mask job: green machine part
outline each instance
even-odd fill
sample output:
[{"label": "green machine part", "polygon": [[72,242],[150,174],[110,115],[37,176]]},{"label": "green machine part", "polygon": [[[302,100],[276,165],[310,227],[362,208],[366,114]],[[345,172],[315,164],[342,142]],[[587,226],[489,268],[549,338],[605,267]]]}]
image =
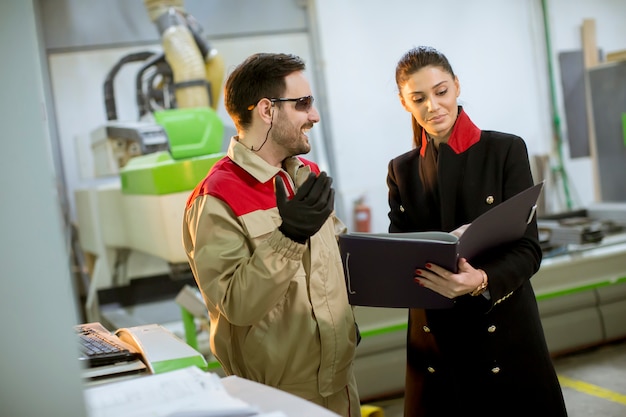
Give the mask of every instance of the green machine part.
[{"label": "green machine part", "polygon": [[198,107],[158,111],[154,113],[155,121],[163,127],[168,136],[170,150],[151,153],[133,158],[120,170],[122,191],[125,194],[160,195],[180,192],[193,189],[201,179],[205,177],[210,168],[225,155],[221,150],[224,128],[222,121],[214,110],[209,107]]}]

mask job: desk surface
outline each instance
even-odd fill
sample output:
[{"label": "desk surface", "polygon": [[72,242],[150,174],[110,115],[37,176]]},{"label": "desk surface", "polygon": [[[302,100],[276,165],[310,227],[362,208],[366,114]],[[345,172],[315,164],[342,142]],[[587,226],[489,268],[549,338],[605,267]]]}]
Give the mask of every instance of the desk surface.
[{"label": "desk surface", "polygon": [[257,411],[259,416],[278,413],[282,417],[339,417],[338,415],[309,401],[272,387],[235,376],[220,378],[217,374],[207,373],[196,367],[190,367],[154,375],[146,374],[125,379],[110,379],[108,383],[85,387],[85,397],[89,414],[96,417],[151,416],[161,417],[179,415],[192,416],[203,416],[219,410],[242,411],[247,415],[251,411]]},{"label": "desk surface", "polygon": [[338,417],[338,415],[330,411],[315,404],[298,397],[275,388],[235,376],[229,376],[221,379],[222,383],[226,389],[233,397],[238,398],[253,406],[258,407],[262,412],[281,411],[289,417]]}]

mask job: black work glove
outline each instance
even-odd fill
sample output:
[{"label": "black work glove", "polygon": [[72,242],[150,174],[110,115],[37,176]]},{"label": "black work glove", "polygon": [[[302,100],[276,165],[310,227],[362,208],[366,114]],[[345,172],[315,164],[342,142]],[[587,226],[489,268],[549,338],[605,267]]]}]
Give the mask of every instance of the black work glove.
[{"label": "black work glove", "polygon": [[331,187],[332,179],[324,171],[317,176],[312,172],[299,188],[292,199],[288,200],[283,180],[279,174],[275,178],[275,188],[277,207],[282,218],[282,223],[278,228],[285,236],[299,243],[304,243],[321,228],[333,210],[334,204],[334,191]]}]

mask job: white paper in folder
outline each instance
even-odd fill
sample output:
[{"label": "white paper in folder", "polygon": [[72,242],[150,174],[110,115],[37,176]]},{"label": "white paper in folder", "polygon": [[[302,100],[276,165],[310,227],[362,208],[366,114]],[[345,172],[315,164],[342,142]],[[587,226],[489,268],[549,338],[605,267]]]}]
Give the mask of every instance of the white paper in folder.
[{"label": "white paper in folder", "polygon": [[194,366],[161,374],[151,375],[85,389],[85,399],[89,417],[142,417],[209,416],[259,416],[258,410],[245,402],[230,395],[222,384],[220,378],[217,374],[205,372]]}]

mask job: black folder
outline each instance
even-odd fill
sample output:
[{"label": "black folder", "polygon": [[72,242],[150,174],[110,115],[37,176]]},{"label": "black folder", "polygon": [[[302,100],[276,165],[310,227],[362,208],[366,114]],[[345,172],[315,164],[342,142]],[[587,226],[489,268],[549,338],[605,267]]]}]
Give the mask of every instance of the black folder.
[{"label": "black folder", "polygon": [[339,244],[344,269],[350,305],[396,308],[419,308],[432,309],[449,308],[453,306],[453,301],[427,288],[419,286],[414,280],[415,270],[421,268],[427,263],[434,263],[456,273],[459,257],[470,259],[483,251],[496,246],[514,241],[522,237],[535,214],[537,201],[543,187],[543,181],[523,191],[494,207],[477,218],[469,225],[460,238],[446,232],[380,233],[348,233],[339,236]]}]

